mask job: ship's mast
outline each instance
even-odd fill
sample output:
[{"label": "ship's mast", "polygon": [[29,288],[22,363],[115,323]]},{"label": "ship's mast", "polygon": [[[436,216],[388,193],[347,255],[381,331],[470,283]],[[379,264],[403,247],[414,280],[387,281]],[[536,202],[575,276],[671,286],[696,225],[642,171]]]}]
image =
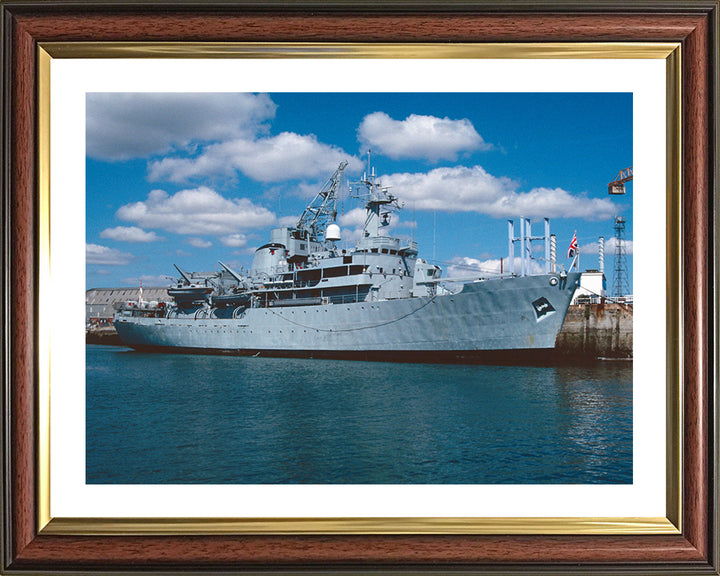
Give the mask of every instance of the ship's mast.
[{"label": "ship's mast", "polygon": [[[354,197],[365,200],[366,204],[366,220],[364,226],[363,233],[364,237],[374,237],[379,236],[380,229],[389,224],[389,216],[392,210],[386,210],[389,208],[400,209],[395,196],[389,193],[387,187],[382,187],[380,183],[376,181],[375,168],[370,166],[370,150],[368,150],[368,172],[364,173],[362,179],[358,184],[358,188]],[[366,190],[361,191],[359,187],[363,187]]]},{"label": "ship's mast", "polygon": [[337,214],[337,197],[341,184],[344,170],[349,162],[343,160],[336,170],[311,203],[305,210],[298,221],[297,228],[308,232],[310,238],[317,240],[324,236],[327,226],[335,221]]}]

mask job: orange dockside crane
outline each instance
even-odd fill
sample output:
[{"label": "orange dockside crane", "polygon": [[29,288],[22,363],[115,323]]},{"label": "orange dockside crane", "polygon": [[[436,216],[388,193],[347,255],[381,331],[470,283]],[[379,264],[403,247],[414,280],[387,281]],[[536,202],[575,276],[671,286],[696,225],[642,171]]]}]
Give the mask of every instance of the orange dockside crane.
[{"label": "orange dockside crane", "polygon": [[608,184],[608,193],[612,195],[620,195],[625,193],[625,183],[633,179],[633,167],[629,167],[619,172],[613,181]]}]

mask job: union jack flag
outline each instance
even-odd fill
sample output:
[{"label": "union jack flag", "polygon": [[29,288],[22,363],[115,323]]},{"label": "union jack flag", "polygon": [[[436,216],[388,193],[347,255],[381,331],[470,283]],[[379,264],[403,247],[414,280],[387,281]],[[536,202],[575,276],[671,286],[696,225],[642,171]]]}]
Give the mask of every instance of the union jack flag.
[{"label": "union jack flag", "polygon": [[574,258],[577,253],[578,248],[576,234],[575,232],[572,240],[568,249],[567,257],[570,258]]}]

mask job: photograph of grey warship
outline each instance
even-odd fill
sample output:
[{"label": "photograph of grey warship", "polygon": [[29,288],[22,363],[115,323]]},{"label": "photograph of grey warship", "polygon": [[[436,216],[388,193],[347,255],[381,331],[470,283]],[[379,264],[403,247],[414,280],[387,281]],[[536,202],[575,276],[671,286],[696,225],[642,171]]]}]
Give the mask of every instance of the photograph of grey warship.
[{"label": "photograph of grey warship", "polygon": [[140,351],[422,362],[498,363],[540,360],[551,354],[581,274],[567,271],[548,258],[545,274],[505,273],[443,279],[440,267],[420,257],[416,242],[384,234],[392,212],[403,207],[370,169],[351,189],[351,194],[365,203],[366,216],[361,236],[353,248],[338,248],[342,233],[336,222],[338,197],[347,163],[343,162],[301,215],[296,225],[272,229],[270,242],[256,249],[250,270],[237,271],[220,262],[221,270],[212,274],[188,273],[176,266],[181,278],[168,291],[171,303],[128,303],[115,315],[114,326],[125,345]]}]

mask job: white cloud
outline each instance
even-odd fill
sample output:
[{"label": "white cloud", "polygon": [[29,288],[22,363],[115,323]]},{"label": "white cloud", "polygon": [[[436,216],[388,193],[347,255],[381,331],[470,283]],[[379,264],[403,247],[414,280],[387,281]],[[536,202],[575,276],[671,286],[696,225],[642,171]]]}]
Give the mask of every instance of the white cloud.
[{"label": "white cloud", "polygon": [[359,170],[362,166],[361,160],[349,155],[339,148],[319,142],[314,135],[300,135],[289,132],[284,132],[275,136],[257,139],[239,138],[207,146],[200,155],[194,158],[167,158],[149,163],[149,179],[157,181],[161,180],[182,183],[192,179],[213,176],[232,177],[238,171],[258,182],[276,182],[306,177],[329,176],[342,160],[348,160],[350,170]]},{"label": "white cloud", "polygon": [[298,184],[292,186],[288,191],[284,193],[285,195],[289,194],[293,194],[301,198],[314,198],[327,181],[327,177],[330,176],[330,171],[322,175],[326,177],[324,180],[307,181],[296,183]]},{"label": "white cloud", "polygon": [[134,243],[143,242],[151,242],[161,240],[163,239],[154,232],[148,232],[136,227],[129,227],[117,226],[119,227],[105,229],[100,233],[100,237],[114,240]]},{"label": "white cloud", "polygon": [[289,216],[283,216],[278,219],[278,225],[284,227],[294,227],[298,223],[300,216],[291,215]]},{"label": "white cloud", "polygon": [[162,275],[142,275],[137,277],[124,278],[122,281],[126,285],[139,286],[141,282],[144,288],[155,287],[167,287],[174,283],[174,280],[170,277]]},{"label": "white cloud", "polygon": [[238,248],[247,246],[248,238],[243,234],[238,233],[220,237],[220,242],[225,246]]},{"label": "white cloud", "polygon": [[86,244],[86,264],[107,265],[123,265],[129,263],[134,256],[128,253],[122,252],[116,249],[94,244]]},{"label": "white cloud", "polygon": [[393,192],[403,202],[413,204],[414,208],[421,210],[436,210],[452,212],[463,211],[483,211],[495,202],[511,193],[518,184],[507,178],[498,178],[488,173],[480,166],[469,168],[462,166],[437,168],[427,173],[396,173],[382,178],[382,184],[391,187]]},{"label": "white cloud", "polygon": [[248,246],[244,248],[232,251],[232,254],[237,255],[253,255],[257,250],[258,246]]},{"label": "white cloud", "polygon": [[[474,258],[458,256],[452,259],[448,267],[446,276],[450,278],[455,277],[459,278],[476,275],[486,277],[496,276],[501,274],[501,267],[504,274],[508,274],[510,270],[508,258],[504,258],[501,263],[501,259],[486,259],[482,260]],[[532,259],[529,265],[530,269],[529,274],[543,274],[545,270],[544,262]],[[514,269],[517,273],[520,269],[520,257],[514,257]]]},{"label": "white cloud", "polygon": [[154,228],[185,235],[224,235],[236,233],[239,229],[260,228],[274,224],[276,220],[275,215],[264,207],[255,204],[247,198],[227,199],[208,187],[183,190],[172,195],[162,190],[155,190],[150,193],[146,201],[132,203],[121,207],[116,214],[119,219],[135,223],[145,228]]},{"label": "white cloud", "polygon": [[441,159],[455,160],[459,153],[478,150],[486,150],[492,148],[477,132],[471,122],[467,119],[455,120],[414,114],[401,121],[395,120],[383,112],[374,112],[363,119],[358,129],[358,138],[364,146],[368,146],[391,159],[412,158],[421,158],[433,161]]},{"label": "white cloud", "polygon": [[341,238],[343,242],[356,242],[362,237],[364,225],[366,218],[366,210],[362,208],[354,208],[345,213],[338,216],[337,222],[341,228]]},{"label": "white cloud", "polygon": [[610,199],[604,198],[590,198],[584,195],[575,195],[560,188],[553,189],[541,187],[533,189],[526,193],[516,193],[503,199],[509,206],[500,205],[496,207],[499,216],[515,214],[522,214],[526,216],[541,217],[580,218],[588,220],[601,220],[613,217],[618,212],[618,207],[614,205]]},{"label": "white cloud", "polygon": [[392,191],[405,203],[413,204],[418,210],[436,210],[448,212],[475,212],[495,217],[518,217],[581,218],[589,220],[607,219],[615,215],[619,209],[609,199],[592,198],[582,195],[574,195],[560,188],[535,188],[527,192],[517,192],[518,184],[510,179],[491,175],[480,166],[469,167],[457,166],[437,168],[427,173],[400,173],[382,177],[383,184],[392,187]]},{"label": "white cloud", "polygon": [[[609,252],[614,255],[616,249],[617,243],[617,238],[612,237],[605,241],[605,252],[606,256]],[[634,253],[634,241],[625,239],[622,242],[625,254],[630,255]]]},{"label": "white cloud", "polygon": [[349,211],[339,216],[337,220],[340,226],[347,227],[361,227],[364,225],[366,218],[366,210],[362,208],[354,208]]},{"label": "white cloud", "polygon": [[87,154],[92,158],[115,161],[166,153],[172,150],[185,149],[198,143],[242,137],[253,137],[267,129],[265,122],[274,117],[276,106],[267,95],[240,94],[162,93],[89,93],[87,97]]},{"label": "white cloud", "polygon": [[[579,244],[580,254],[589,254],[598,255],[599,241]],[[616,237],[610,237],[605,239],[604,248],[605,257],[614,256],[616,251],[617,241]],[[627,256],[633,254],[634,245],[632,240],[623,239],[622,242],[624,248],[624,252]]]},{"label": "white cloud", "polygon": [[207,248],[212,246],[212,242],[197,237],[193,237],[186,240],[187,243],[194,247],[201,248]]}]

